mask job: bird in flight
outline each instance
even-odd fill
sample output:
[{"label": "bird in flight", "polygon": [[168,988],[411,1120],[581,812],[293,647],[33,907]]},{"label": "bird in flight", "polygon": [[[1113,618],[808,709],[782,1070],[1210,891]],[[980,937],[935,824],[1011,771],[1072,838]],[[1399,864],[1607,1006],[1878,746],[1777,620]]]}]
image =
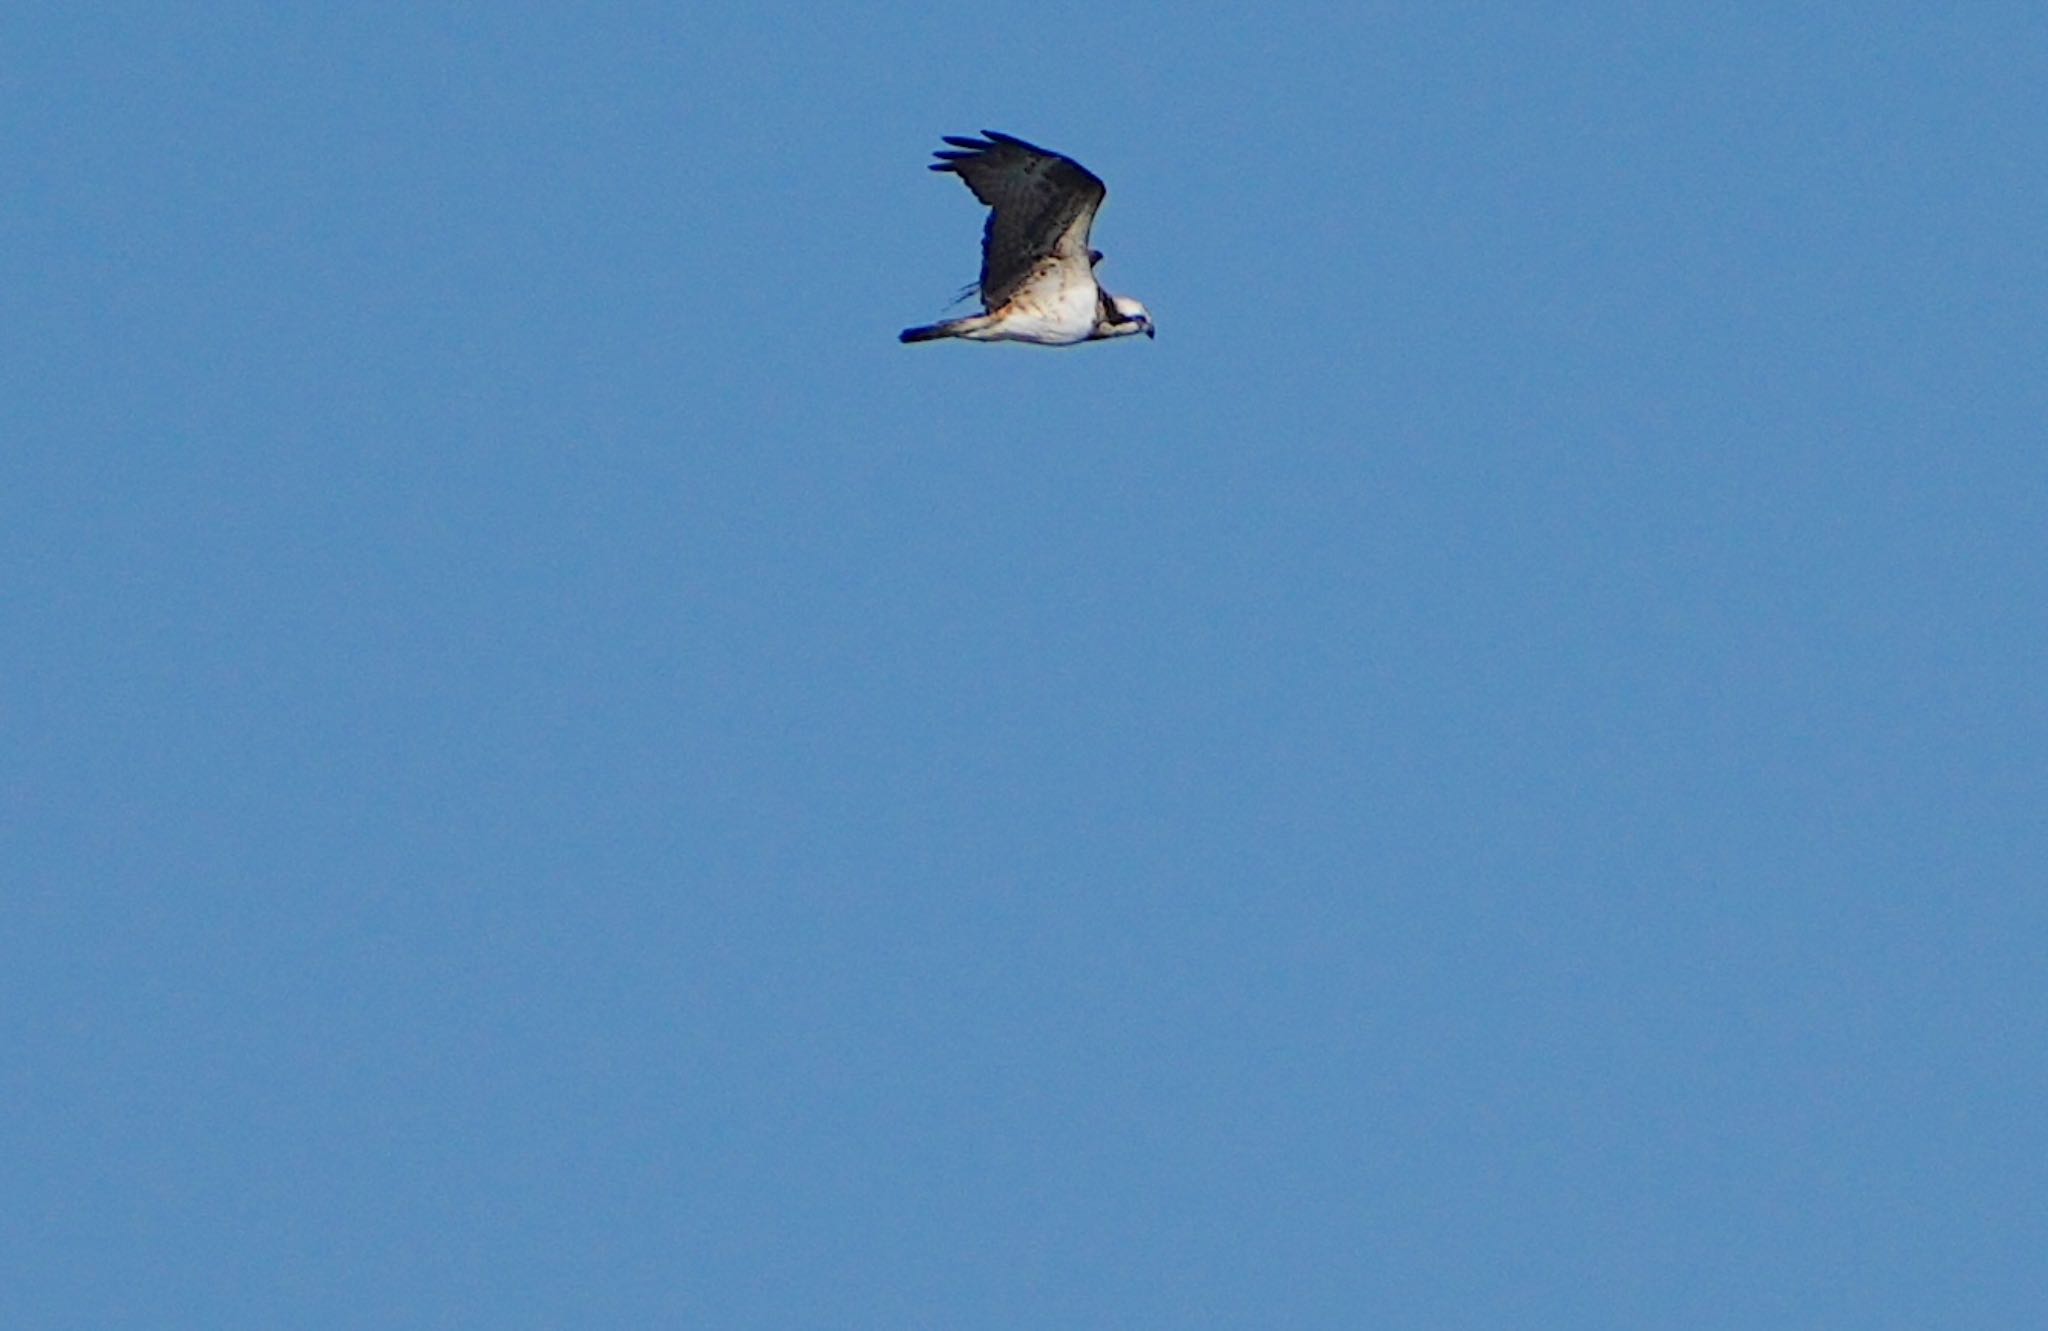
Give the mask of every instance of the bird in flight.
[{"label": "bird in flight", "polygon": [[903,330],[899,338],[906,343],[952,338],[982,341],[1015,341],[1060,346],[1135,334],[1156,335],[1147,309],[1135,299],[1110,295],[1098,285],[1094,269],[1104,256],[1088,246],[1092,222],[1107,193],[1105,183],[1074,160],[1001,133],[984,130],[982,138],[944,136],[954,150],[939,150],[930,169],[959,175],[990,212],[985,225],[979,285],[983,314]]}]

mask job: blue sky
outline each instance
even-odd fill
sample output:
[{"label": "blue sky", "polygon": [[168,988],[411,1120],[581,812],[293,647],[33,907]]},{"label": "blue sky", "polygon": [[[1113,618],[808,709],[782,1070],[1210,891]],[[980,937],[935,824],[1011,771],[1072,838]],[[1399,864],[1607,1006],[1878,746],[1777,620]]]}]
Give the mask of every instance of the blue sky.
[{"label": "blue sky", "polygon": [[[12,7],[4,20],[7,203],[0,207],[0,743],[1,1321],[11,1327],[2020,1327],[2048,1301],[2048,713],[2047,400],[2048,20],[2037,6],[1242,6],[700,7],[358,5],[327,16],[216,4]],[[923,164],[941,136],[987,126],[1070,152],[1108,180],[1104,280],[1151,305],[1161,336],[1069,350],[896,343],[975,274],[978,207]]]}]

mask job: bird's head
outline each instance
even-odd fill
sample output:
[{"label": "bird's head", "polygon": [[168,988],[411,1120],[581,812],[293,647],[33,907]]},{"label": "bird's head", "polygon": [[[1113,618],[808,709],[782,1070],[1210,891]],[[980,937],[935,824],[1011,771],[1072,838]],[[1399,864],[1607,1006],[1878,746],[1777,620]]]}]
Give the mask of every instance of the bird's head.
[{"label": "bird's head", "polygon": [[1149,338],[1157,336],[1148,310],[1139,300],[1125,296],[1113,297],[1113,306],[1124,324],[1134,325],[1129,332],[1142,332]]}]

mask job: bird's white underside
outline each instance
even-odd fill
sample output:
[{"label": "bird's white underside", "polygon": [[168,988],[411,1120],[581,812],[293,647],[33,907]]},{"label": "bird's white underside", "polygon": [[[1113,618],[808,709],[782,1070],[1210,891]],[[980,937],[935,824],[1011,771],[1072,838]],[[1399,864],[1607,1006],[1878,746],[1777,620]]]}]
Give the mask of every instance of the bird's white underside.
[{"label": "bird's white underside", "polygon": [[1069,345],[1090,339],[1097,326],[1099,295],[1094,277],[1074,263],[1048,262],[1039,269],[1000,311],[996,311],[982,327],[959,334],[969,339],[986,341],[1009,340],[1048,345]]}]

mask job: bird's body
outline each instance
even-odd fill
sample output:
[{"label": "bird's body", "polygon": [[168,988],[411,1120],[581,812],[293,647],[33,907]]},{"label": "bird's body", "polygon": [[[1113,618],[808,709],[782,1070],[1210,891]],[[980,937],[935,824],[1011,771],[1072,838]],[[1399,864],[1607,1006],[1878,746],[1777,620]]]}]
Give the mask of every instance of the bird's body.
[{"label": "bird's body", "polygon": [[1001,309],[904,333],[903,341],[920,341],[943,336],[982,341],[1012,340],[1048,345],[1069,345],[1094,338],[1103,316],[1103,297],[1092,277],[1076,273],[1070,266],[1048,261],[1041,264]]},{"label": "bird's body", "polygon": [[1149,313],[1134,299],[1110,296],[1097,282],[1093,271],[1102,256],[1089,248],[1089,232],[1107,189],[1099,179],[1071,159],[999,133],[984,130],[984,139],[946,137],[956,150],[941,151],[931,169],[958,174],[991,210],[984,231],[980,292],[985,313],[903,331],[901,341],[914,342],[953,338],[981,341],[1012,341],[1061,346],[1140,333],[1154,335]]}]

